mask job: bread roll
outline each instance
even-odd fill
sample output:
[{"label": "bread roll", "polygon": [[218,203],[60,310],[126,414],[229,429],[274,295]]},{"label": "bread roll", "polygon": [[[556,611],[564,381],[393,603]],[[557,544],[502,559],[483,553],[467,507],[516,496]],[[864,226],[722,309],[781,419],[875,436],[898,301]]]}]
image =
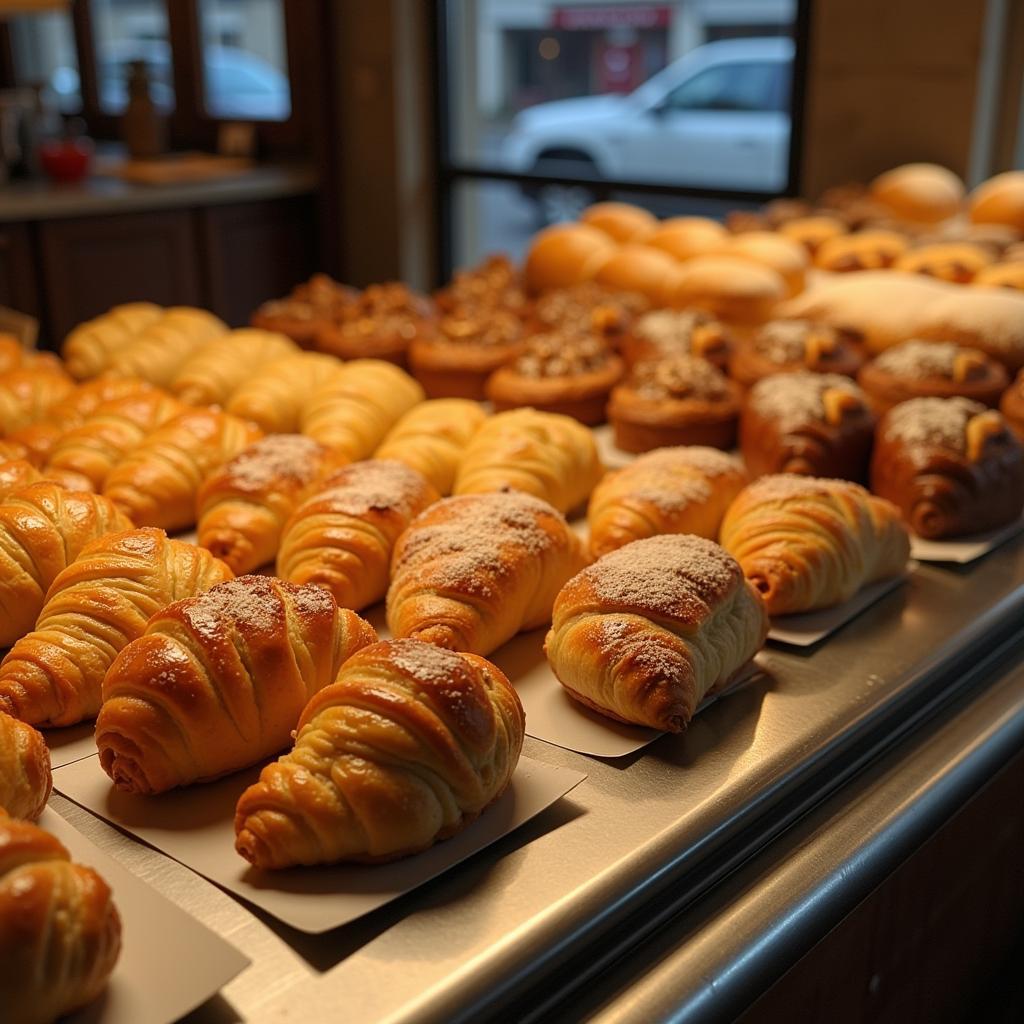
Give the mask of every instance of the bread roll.
[{"label": "bread roll", "polygon": [[775,307],[786,295],[786,283],[778,272],[737,256],[723,255],[697,256],[683,264],[676,280],[672,304],[677,307],[694,307],[705,311],[723,321],[740,324],[759,324],[770,318]]},{"label": "bread roll", "polygon": [[602,265],[615,251],[617,246],[604,232],[585,224],[558,224],[545,229],[535,236],[528,252],[524,269],[525,282],[530,290],[535,293],[579,284],[593,279]]},{"label": "bread roll", "polygon": [[870,190],[871,198],[898,219],[922,223],[935,223],[953,216],[959,211],[964,198],[964,185],[958,176],[946,168],[931,163],[910,163],[885,172],[873,180]]},{"label": "bread roll", "polygon": [[994,223],[1008,225],[1024,233],[1024,171],[1015,170],[998,174],[979,185],[971,194],[968,202],[970,219],[976,223]]},{"label": "bread roll", "polygon": [[657,249],[637,244],[625,244],[606,260],[595,275],[595,280],[608,288],[634,292],[644,295],[656,308],[670,304],[678,276],[678,263],[671,256]]},{"label": "bread roll", "polygon": [[786,298],[795,295],[804,290],[809,261],[806,251],[800,243],[773,232],[747,232],[730,239],[728,245],[722,250],[725,254],[738,257],[772,269],[781,275],[786,285]]},{"label": "bread roll", "polygon": [[607,201],[594,204],[583,211],[579,218],[580,222],[602,231],[615,241],[619,243],[642,242],[658,227],[658,219],[643,208],[628,203]]},{"label": "bread roll", "polygon": [[704,255],[719,251],[728,241],[730,235],[721,224],[708,218],[698,217],[677,217],[664,220],[653,233],[644,239],[644,244],[663,251],[678,261],[683,261],[699,255]]}]

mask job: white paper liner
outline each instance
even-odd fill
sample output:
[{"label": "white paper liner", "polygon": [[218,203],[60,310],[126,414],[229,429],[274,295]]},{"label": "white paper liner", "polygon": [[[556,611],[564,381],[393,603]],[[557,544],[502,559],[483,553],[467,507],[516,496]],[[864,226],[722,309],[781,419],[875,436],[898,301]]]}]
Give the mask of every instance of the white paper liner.
[{"label": "white paper liner", "polygon": [[95,742],[95,722],[91,721],[64,728],[45,729],[41,731],[50,753],[51,767],[55,769],[96,754],[97,750]]},{"label": "white paper liner", "polygon": [[911,540],[911,554],[914,559],[920,561],[968,564],[980,558],[1017,535],[1024,529],[1024,517],[1005,526],[989,531],[961,538],[954,538],[947,540],[929,540],[913,536]]}]

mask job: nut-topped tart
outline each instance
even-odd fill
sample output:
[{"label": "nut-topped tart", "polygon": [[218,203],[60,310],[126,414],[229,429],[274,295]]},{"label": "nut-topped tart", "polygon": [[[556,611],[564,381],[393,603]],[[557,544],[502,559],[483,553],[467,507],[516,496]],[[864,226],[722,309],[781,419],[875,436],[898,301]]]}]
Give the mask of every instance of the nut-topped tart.
[{"label": "nut-topped tart", "polygon": [[708,313],[698,310],[657,310],[645,314],[637,319],[623,341],[622,350],[624,357],[629,365],[679,355],[691,355],[705,359],[721,370],[725,370],[732,347],[731,337],[726,327]]},{"label": "nut-topped tart", "polygon": [[526,316],[531,302],[525,291],[519,270],[507,256],[502,254],[493,254],[486,257],[481,264],[474,267],[458,271],[447,286],[435,293],[434,300],[437,307],[443,314],[458,313],[467,309],[503,309]]},{"label": "nut-topped tart", "polygon": [[639,293],[618,291],[589,280],[581,284],[548,292],[536,300],[530,316],[530,330],[539,333],[551,331],[573,331],[584,334],[595,334],[613,346],[618,347],[634,321],[649,309],[649,300]]},{"label": "nut-topped tart", "polygon": [[760,328],[753,337],[736,348],[729,358],[729,373],[738,383],[749,387],[764,378],[775,374],[805,371],[854,376],[864,361],[857,349],[832,327],[807,320],[773,320]]},{"label": "nut-topped tart", "polygon": [[354,289],[336,282],[326,274],[317,273],[307,282],[297,285],[288,296],[261,304],[251,318],[251,326],[284,334],[303,348],[314,348],[316,335],[321,328],[344,316],[345,310],[355,302],[359,293]]}]

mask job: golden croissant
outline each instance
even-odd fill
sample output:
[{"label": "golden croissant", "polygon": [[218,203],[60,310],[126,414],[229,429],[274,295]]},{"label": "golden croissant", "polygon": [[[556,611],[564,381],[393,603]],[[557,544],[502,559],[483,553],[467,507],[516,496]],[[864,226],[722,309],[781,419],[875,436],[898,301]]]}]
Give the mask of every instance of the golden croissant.
[{"label": "golden croissant", "polygon": [[160,529],[146,528],[107,535],[87,546],[73,563],[55,578],[34,630],[20,639],[0,664],[0,710],[38,726],[66,726],[94,718],[99,711],[103,678],[117,653],[143,633],[149,619],[171,603],[194,596],[232,578],[230,569],[203,549],[167,537]]},{"label": "golden croissant", "polygon": [[121,946],[121,922],[108,885],[93,869],[71,862],[68,852],[54,836],[29,822],[13,820],[0,810],[0,989],[3,1024],[47,1024],[91,1002],[102,992],[117,961]]},{"label": "golden croissant", "polygon": [[721,529],[721,544],[738,560],[746,576],[763,595],[770,615],[808,611],[838,605],[851,597],[864,585],[904,573],[909,555],[909,535],[896,507],[852,482],[787,475],[765,476],[746,488],[729,509]]},{"label": "golden croissant", "polygon": [[299,430],[302,412],[311,394],[339,371],[342,364],[333,356],[309,352],[300,352],[270,362],[257,369],[234,392],[225,407],[228,412],[255,423],[268,433],[293,433]]},{"label": "golden croissant", "polygon": [[555,602],[552,625],[544,649],[555,676],[574,699],[610,718],[672,732],[684,730],[703,698],[713,690],[726,685],[763,645],[768,629],[767,611],[756,589],[744,578],[737,562],[715,543],[695,536],[671,534],[635,541],[604,556],[567,583]]},{"label": "golden croissant", "polygon": [[109,500],[94,494],[68,491],[54,482],[43,481],[18,489],[0,504],[0,647],[6,647],[31,630],[42,607],[46,593],[55,578],[89,542],[108,533],[129,528],[131,523]]},{"label": "golden croissant", "polygon": [[12,370],[0,376],[0,436],[9,435],[45,417],[49,409],[68,396],[74,388],[74,381],[62,370],[48,367]]},{"label": "golden croissant", "polygon": [[532,494],[547,501],[564,514],[580,505],[590,494],[604,473],[590,429],[570,417],[526,408],[498,414],[489,418],[473,436],[461,459],[454,486],[454,494],[480,493],[513,489]]},{"label": "golden croissant", "polygon": [[194,409],[183,413],[153,432],[111,470],[104,483],[104,493],[139,526],[158,526],[170,531],[190,528],[194,523],[198,490],[209,475],[260,437],[262,433],[254,425],[215,409]]},{"label": "golden croissant", "polygon": [[59,365],[59,359],[51,353],[41,352],[22,344],[17,338],[12,335],[0,332],[0,374],[5,374],[11,370]]},{"label": "golden croissant", "polygon": [[403,462],[423,475],[441,495],[450,495],[464,450],[487,416],[480,404],[467,399],[453,398],[426,401],[407,412],[388,433],[374,455],[379,459],[394,459]]},{"label": "golden croissant", "polygon": [[365,359],[346,363],[310,396],[301,416],[301,432],[316,439],[350,461],[368,458],[402,416],[425,398],[422,388],[411,376],[393,364],[379,360]]},{"label": "golden croissant", "polygon": [[354,463],[341,469],[324,482],[324,488],[300,505],[284,528],[277,563],[277,575],[294,583],[315,583],[329,590],[341,606],[359,610],[382,599],[388,590],[390,560],[396,540],[416,515],[441,497],[422,475],[399,461],[376,459]]},{"label": "golden croissant", "polygon": [[137,302],[114,307],[108,313],[79,325],[67,337],[62,348],[62,352],[68,372],[75,378],[80,380],[96,376],[108,368],[115,353],[126,346],[144,329],[161,318],[164,312],[162,308],[151,303]]},{"label": "golden croissant", "polygon": [[206,479],[197,496],[198,543],[226,562],[238,576],[275,560],[285,523],[298,505],[341,460],[311,438],[294,434],[277,434],[262,439],[249,446]]},{"label": "golden croissant", "polygon": [[741,460],[716,449],[696,446],[657,449],[639,457],[624,468],[608,474],[596,487],[590,500],[587,513],[591,556],[596,558],[633,541],[668,533],[691,534],[715,541],[727,508],[749,480]]},{"label": "golden croissant", "polygon": [[96,737],[102,767],[121,790],[149,795],[215,778],[251,765],[285,748],[308,699],[334,679],[343,661],[377,639],[372,628],[352,611],[339,609],[330,594],[317,587],[298,587],[266,576],[245,576],[217,586],[201,596],[173,604],[151,618],[144,635],[121,650],[104,680]]},{"label": "golden croissant", "polygon": [[371,645],[344,663],[336,682],[315,696],[302,714],[294,749],[263,769],[259,780],[242,794],[235,813],[236,850],[259,869],[346,861],[380,862],[412,854],[460,831],[503,793],[512,778],[523,743],[524,717],[519,698],[501,671],[479,656],[451,652],[415,640],[398,640]]},{"label": "golden croissant", "polygon": [[586,564],[581,544],[560,513],[543,501],[520,491],[506,494],[465,495],[441,500],[416,518],[396,544],[392,564],[392,580],[387,596],[387,622],[393,636],[418,638],[444,647],[486,656],[521,631],[539,627],[549,622],[554,599],[565,582]]},{"label": "golden croissant", "polygon": [[79,474],[59,469],[39,470],[25,459],[17,459],[4,462],[0,460],[0,501],[4,500],[15,491],[27,485],[45,480],[54,482],[68,490],[86,492],[93,491],[90,481]]},{"label": "golden croissant", "polygon": [[259,367],[269,362],[299,352],[295,345],[283,334],[246,327],[215,338],[190,356],[178,370],[171,381],[169,390],[183,401],[195,405],[217,404],[224,405],[237,388]]},{"label": "golden croissant", "polygon": [[0,712],[0,809],[16,818],[36,820],[48,801],[52,786],[49,750],[41,734],[27,724]]}]

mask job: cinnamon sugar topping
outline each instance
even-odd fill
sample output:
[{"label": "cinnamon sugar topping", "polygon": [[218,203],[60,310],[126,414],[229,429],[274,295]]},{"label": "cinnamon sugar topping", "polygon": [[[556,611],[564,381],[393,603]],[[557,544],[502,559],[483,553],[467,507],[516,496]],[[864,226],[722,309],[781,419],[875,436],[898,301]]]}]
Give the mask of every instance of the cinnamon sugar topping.
[{"label": "cinnamon sugar topping", "polygon": [[679,355],[663,359],[639,363],[633,369],[629,384],[641,397],[656,399],[682,399],[713,400],[725,398],[729,393],[725,377],[713,365],[698,357]]},{"label": "cinnamon sugar topping", "polygon": [[419,473],[397,460],[375,459],[350,464],[335,472],[323,482],[323,490],[311,499],[312,504],[328,503],[332,512],[357,517],[365,516],[372,511],[394,510],[403,516],[409,517],[424,504],[426,482]]},{"label": "cinnamon sugar topping", "polygon": [[303,485],[312,481],[320,470],[321,457],[327,450],[312,438],[293,434],[278,434],[268,436],[254,443],[226,464],[220,475],[236,490],[248,493],[261,493],[282,482]]},{"label": "cinnamon sugar topping", "polygon": [[884,422],[884,437],[888,440],[898,440],[907,445],[931,445],[945,447],[962,454],[966,449],[966,431],[968,422],[974,417],[985,412],[985,407],[978,403],[961,397],[947,398],[921,398],[908,401],[895,406],[888,414]]},{"label": "cinnamon sugar topping", "polygon": [[790,430],[809,422],[818,422],[826,420],[826,412],[823,399],[825,392],[831,389],[844,391],[857,398],[866,412],[865,397],[860,388],[849,378],[836,374],[819,374],[802,371],[792,373],[778,374],[764,378],[754,385],[748,396],[748,402],[759,414],[776,422],[781,430]]}]

